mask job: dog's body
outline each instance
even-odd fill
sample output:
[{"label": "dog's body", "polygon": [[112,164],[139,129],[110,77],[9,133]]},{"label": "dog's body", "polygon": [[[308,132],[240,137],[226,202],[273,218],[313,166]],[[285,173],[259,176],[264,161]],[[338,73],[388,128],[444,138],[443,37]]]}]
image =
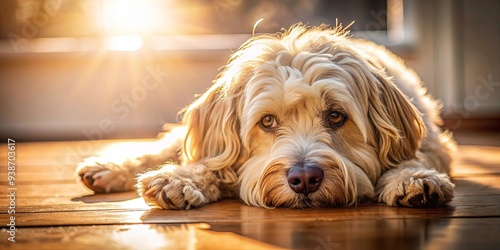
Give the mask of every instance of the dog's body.
[{"label": "dog's body", "polygon": [[109,192],[131,190],[135,187],[147,203],[167,209],[189,209],[227,197],[239,196],[246,204],[264,207],[289,207],[293,208],[345,206],[366,200],[373,200],[391,205],[419,207],[445,204],[453,198],[454,185],[449,178],[450,153],[454,145],[448,133],[440,133],[438,106],[426,93],[418,76],[405,66],[401,60],[385,49],[370,42],[349,38],[344,29],[312,28],[296,25],[283,34],[254,36],[231,56],[228,63],[211,88],[185,110],[182,125],[165,134],[156,143],[163,149],[156,153],[130,159],[123,163],[103,162],[98,160],[81,162],[77,170],[86,186],[97,192]]}]

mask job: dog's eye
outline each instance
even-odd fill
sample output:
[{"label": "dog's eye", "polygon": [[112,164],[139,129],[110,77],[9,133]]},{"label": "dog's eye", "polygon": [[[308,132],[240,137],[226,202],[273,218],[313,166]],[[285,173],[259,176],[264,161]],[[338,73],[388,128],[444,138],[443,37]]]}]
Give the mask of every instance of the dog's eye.
[{"label": "dog's eye", "polygon": [[347,116],[343,113],[339,111],[331,111],[330,113],[329,111],[327,118],[329,123],[331,127],[335,127],[336,128],[340,127],[345,123]]},{"label": "dog's eye", "polygon": [[263,116],[259,123],[262,129],[267,130],[271,130],[277,127],[278,125],[276,119],[273,115],[267,115]]}]

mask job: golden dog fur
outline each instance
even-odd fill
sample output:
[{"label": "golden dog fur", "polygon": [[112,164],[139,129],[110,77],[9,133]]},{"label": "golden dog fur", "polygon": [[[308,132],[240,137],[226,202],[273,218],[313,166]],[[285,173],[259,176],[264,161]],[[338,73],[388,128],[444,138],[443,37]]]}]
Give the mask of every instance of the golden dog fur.
[{"label": "golden dog fur", "polygon": [[[107,162],[101,159],[89,159],[79,165],[77,172],[87,186],[98,193],[131,190],[135,188],[147,203],[167,209],[188,209],[217,201],[225,197],[240,197],[246,204],[268,208],[277,207],[296,208],[346,206],[369,200],[388,204],[414,207],[443,205],[452,199],[454,185],[449,179],[450,153],[454,145],[448,133],[441,133],[438,105],[428,94],[417,75],[404,65],[403,61],[384,48],[371,42],[350,38],[344,28],[310,27],[295,25],[286,32],[253,36],[236,51],[210,89],[185,109],[182,125],[163,135],[156,143],[162,150],[120,162]],[[177,148],[182,148],[181,155],[177,154]]]}]

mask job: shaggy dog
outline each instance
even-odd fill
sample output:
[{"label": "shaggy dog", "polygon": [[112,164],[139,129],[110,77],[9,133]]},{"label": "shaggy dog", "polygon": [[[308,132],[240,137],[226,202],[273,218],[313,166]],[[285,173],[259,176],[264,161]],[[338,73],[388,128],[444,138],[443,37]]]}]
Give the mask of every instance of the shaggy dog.
[{"label": "shaggy dog", "polygon": [[239,197],[247,204],[266,208],[281,207],[297,208],[347,206],[370,200],[386,203],[391,206],[425,207],[445,204],[452,200],[454,186],[449,177],[450,153],[454,145],[449,135],[441,132],[438,126],[441,122],[436,102],[427,95],[418,76],[404,65],[403,61],[384,48],[370,42],[351,38],[344,28],[310,27],[295,25],[286,32],[253,36],[233,54],[211,88],[185,109],[181,125],[162,135],[156,143],[162,150],[120,162],[107,162],[101,159],[87,159],[78,166],[77,172],[86,186],[96,192],[116,192],[136,189],[147,203],[166,209],[187,209],[201,206],[228,197]]}]

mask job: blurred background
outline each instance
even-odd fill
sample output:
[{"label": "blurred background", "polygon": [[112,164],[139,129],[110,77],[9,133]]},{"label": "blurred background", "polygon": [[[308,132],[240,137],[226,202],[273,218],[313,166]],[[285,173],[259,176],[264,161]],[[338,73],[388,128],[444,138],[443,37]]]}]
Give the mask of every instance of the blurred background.
[{"label": "blurred background", "polygon": [[345,27],[355,21],[350,28],[354,37],[362,37],[383,44],[406,60],[407,64],[416,70],[434,96],[441,100],[447,128],[456,131],[465,129],[486,130],[500,130],[500,1],[492,0],[281,0],[1,0],[0,5],[0,138],[8,137],[21,141],[72,140],[154,137],[164,124],[178,121],[177,112],[208,88],[230,54],[251,35],[254,24],[260,19],[265,18],[256,28],[256,33],[275,32],[296,22],[301,22],[311,25],[343,23]]}]

